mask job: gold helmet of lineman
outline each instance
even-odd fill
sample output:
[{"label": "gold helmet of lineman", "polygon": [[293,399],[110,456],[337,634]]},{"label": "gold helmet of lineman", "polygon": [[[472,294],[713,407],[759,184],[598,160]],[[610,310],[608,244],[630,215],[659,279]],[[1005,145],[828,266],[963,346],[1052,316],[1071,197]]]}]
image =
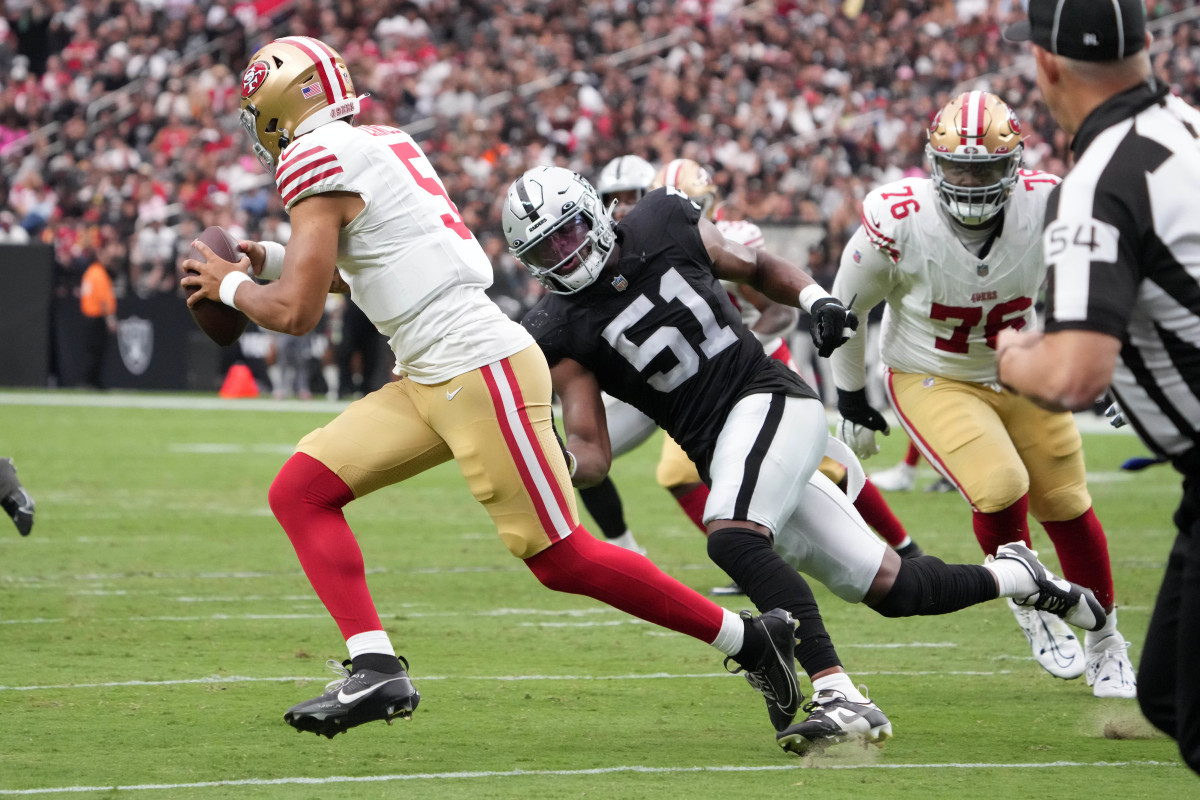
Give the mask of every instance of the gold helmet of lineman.
[{"label": "gold helmet of lineman", "polygon": [[926,151],[934,185],[944,206],[953,217],[965,225],[981,225],[999,213],[1010,196],[1016,181],[1023,149],[1020,124],[1012,110],[996,95],[982,91],[972,91],[960,95],[948,103],[936,116],[929,127]]},{"label": "gold helmet of lineman", "polygon": [[668,187],[681,192],[700,205],[703,215],[712,220],[717,202],[717,188],[708,170],[692,159],[673,159],[658,171],[650,188],[654,189]]},{"label": "gold helmet of lineman", "polygon": [[255,154],[268,170],[274,172],[281,153],[298,137],[336,120],[352,118],[360,110],[360,98],[355,95],[349,72],[341,55],[319,40],[302,36],[289,36],[272,41],[255,53],[242,77],[240,121],[250,136]]}]

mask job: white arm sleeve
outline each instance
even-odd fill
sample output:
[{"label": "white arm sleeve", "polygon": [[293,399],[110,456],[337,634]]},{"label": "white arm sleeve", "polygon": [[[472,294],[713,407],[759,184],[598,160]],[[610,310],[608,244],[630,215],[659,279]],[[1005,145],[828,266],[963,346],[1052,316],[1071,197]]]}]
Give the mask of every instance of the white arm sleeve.
[{"label": "white arm sleeve", "polygon": [[868,313],[886,297],[892,286],[892,261],[872,244],[864,228],[860,227],[844,248],[832,292],[834,296],[851,307],[860,320],[860,333],[834,351],[830,359],[836,386],[842,390],[859,390],[866,386],[866,326]]}]

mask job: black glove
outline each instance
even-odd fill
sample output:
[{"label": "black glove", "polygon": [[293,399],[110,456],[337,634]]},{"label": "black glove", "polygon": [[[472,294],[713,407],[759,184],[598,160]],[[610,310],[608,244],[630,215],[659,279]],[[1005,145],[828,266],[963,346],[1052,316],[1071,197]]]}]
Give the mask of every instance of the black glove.
[{"label": "black glove", "polygon": [[865,388],[853,391],[837,389],[838,401],[837,405],[839,413],[844,419],[868,429],[888,434],[890,430],[884,416],[867,402]]},{"label": "black glove", "polygon": [[[819,357],[828,358],[836,348],[845,343],[857,329],[858,323],[856,314],[832,297],[823,297],[813,303],[809,312],[811,317],[810,326],[810,333]],[[847,327],[851,333],[846,332]]]},{"label": "black glove", "polygon": [[577,463],[576,458],[567,448],[563,439],[558,430],[552,410],[551,415],[551,423],[555,436],[568,467],[569,476],[573,478],[576,471]]}]

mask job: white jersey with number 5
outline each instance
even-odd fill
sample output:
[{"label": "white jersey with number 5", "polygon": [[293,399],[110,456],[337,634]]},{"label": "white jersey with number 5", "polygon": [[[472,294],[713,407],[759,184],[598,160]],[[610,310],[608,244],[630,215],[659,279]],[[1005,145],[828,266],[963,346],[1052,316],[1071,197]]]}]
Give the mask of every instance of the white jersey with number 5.
[{"label": "white jersey with number 5", "polygon": [[419,383],[434,384],[511,355],[532,344],[532,338],[520,325],[508,319],[484,292],[494,279],[490,261],[461,218],[427,158],[408,134],[396,128],[330,123],[296,140],[282,153],[275,179],[288,212],[297,201],[313,194],[338,191],[358,193],[366,207],[339,235],[337,270],[350,287],[352,299],[389,340],[400,372]]},{"label": "white jersey with number 5", "polygon": [[[995,336],[1003,327],[1031,330],[1036,322],[1034,304],[1046,272],[1042,257],[1042,229],[1047,197],[1060,178],[1047,173],[1021,170],[996,233],[977,243],[978,254],[961,242],[947,213],[942,208],[931,179],[906,179],[877,188],[864,199],[862,225],[844,248],[833,290],[834,296],[850,302],[861,319],[880,301],[886,300],[881,336],[882,363],[900,372],[939,375],[968,382],[987,383],[996,382]],[[865,337],[856,337],[834,353],[832,360],[837,386],[856,390],[865,384]]]}]

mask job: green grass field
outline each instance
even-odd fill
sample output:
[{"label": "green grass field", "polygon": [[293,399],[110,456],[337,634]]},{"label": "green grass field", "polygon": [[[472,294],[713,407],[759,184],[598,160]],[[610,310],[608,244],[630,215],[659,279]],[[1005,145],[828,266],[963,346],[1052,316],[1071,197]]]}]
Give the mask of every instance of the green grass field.
[{"label": "green grass field", "polygon": [[[584,599],[546,591],[501,545],[452,464],[356,502],[346,512],[362,544],[376,601],[397,649],[408,657],[423,700],[412,721],[363,726],[333,740],[298,734],[281,720],[286,707],[319,693],[330,677],[324,660],[346,656],[337,629],[311,591],[266,502],[267,486],[298,438],[334,415],[324,404],[278,404],[198,398],[0,392],[0,455],[11,455],[38,504],[35,529],[27,540],[0,518],[0,795],[173,798],[890,798],[1183,798],[1200,796],[1200,782],[1181,765],[1174,743],[1152,732],[1132,701],[1095,699],[1083,681],[1058,681],[1037,668],[1009,611],[998,601],[943,617],[888,620],[814,587],[843,661],[892,719],[896,737],[879,749],[846,744],[804,761],[778,750],[760,697],[739,678],[724,674],[717,651]],[[1181,481],[1166,467],[1121,474],[1120,462],[1144,450],[1130,435],[1086,434],[1095,510],[1107,527],[1124,632],[1136,664],[1168,548]],[[702,592],[727,580],[706,558],[703,541],[653,479],[657,440],[613,465],[633,529],[661,568]],[[896,511],[926,550],[951,562],[981,560],[962,498],[920,492],[934,476],[927,468],[915,493],[889,495]],[[890,467],[902,451],[902,437],[892,436],[867,470]],[[1049,565],[1058,566],[1043,531],[1035,525],[1034,542]]]}]

